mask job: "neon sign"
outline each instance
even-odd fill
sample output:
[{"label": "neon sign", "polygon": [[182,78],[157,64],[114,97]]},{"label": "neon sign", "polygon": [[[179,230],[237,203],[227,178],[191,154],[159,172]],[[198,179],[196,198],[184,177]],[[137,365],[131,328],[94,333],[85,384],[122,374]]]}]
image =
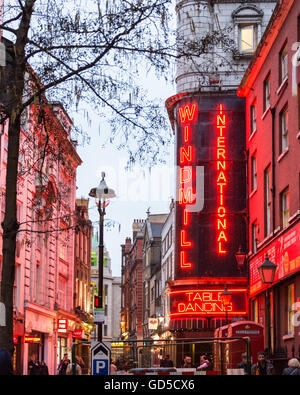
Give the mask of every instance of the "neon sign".
[{"label": "neon sign", "polygon": [[181,146],[179,148],[179,165],[181,166],[179,170],[179,178],[178,199],[179,205],[183,207],[183,227],[180,231],[180,250],[179,254],[180,264],[180,269],[187,269],[193,267],[188,257],[188,251],[193,245],[192,241],[189,240],[188,234],[190,221],[189,220],[190,215],[185,206],[189,204],[194,204],[196,198],[193,186],[193,169],[192,165],[194,161],[194,148],[191,143],[192,133],[192,127],[191,123],[195,121],[197,116],[198,108],[196,103],[183,106],[178,109],[180,122],[183,124],[184,130]]},{"label": "neon sign", "polygon": [[217,171],[217,179],[216,181],[218,197],[217,218],[217,252],[220,254],[226,254],[227,230],[227,219],[226,210],[224,206],[224,194],[227,185],[226,164],[227,157],[226,140],[227,117],[223,110],[223,106],[224,105],[220,104],[218,113],[216,117],[216,127],[218,132],[217,139],[216,147]]},{"label": "neon sign", "polygon": [[222,302],[221,295],[224,289],[207,289],[174,291],[170,293],[170,317],[173,318],[185,316],[223,316],[226,314],[233,316],[243,316],[247,314],[246,307],[246,294],[247,290],[245,288],[239,289],[229,289],[233,293],[232,302],[226,307]]},{"label": "neon sign", "polygon": [[202,93],[201,96],[193,95],[179,100],[174,108],[177,122],[176,127],[176,203],[175,222],[176,230],[175,279],[180,279],[188,277],[225,277],[239,275],[235,260],[235,254],[241,244],[246,251],[247,246],[245,217],[246,203],[246,174],[244,122],[245,118],[245,103],[236,97],[214,95]]}]

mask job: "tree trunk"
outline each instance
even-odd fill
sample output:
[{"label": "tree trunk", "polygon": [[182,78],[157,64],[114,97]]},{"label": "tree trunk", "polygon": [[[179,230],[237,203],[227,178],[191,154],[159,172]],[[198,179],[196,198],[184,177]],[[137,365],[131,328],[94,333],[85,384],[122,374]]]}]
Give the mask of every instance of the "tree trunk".
[{"label": "tree trunk", "polygon": [[22,105],[24,86],[24,81],[26,68],[25,51],[32,12],[33,12],[34,0],[27,0],[23,8],[23,13],[16,36],[15,51],[15,55],[12,64],[12,80],[8,82],[11,97],[7,98],[6,108],[9,116],[8,145],[8,153],[6,179],[5,210],[5,216],[2,224],[3,232],[3,262],[1,284],[1,297],[0,302],[4,304],[5,308],[5,326],[0,326],[0,349],[4,348],[11,352],[13,351],[13,295],[15,276],[15,261],[16,241],[17,231],[19,227],[17,220],[17,205],[16,203],[17,195],[18,160],[19,154],[20,130],[20,120],[22,109]]}]

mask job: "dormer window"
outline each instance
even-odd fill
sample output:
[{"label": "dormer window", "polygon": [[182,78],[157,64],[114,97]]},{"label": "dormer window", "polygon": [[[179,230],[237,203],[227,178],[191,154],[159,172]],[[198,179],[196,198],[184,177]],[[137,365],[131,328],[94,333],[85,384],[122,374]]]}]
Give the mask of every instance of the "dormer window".
[{"label": "dormer window", "polygon": [[238,50],[240,56],[252,55],[256,49],[259,41],[261,37],[261,28],[263,16],[263,11],[254,5],[248,4],[239,6],[232,14],[233,24],[234,22],[235,34],[236,42]]}]

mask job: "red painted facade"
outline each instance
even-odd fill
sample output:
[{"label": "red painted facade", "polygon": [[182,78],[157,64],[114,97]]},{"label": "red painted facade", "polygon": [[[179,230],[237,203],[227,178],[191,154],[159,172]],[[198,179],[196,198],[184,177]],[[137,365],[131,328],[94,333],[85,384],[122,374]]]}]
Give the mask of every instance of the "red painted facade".
[{"label": "red painted facade", "polygon": [[[246,98],[246,140],[248,156],[249,194],[249,232],[250,244],[249,249],[250,289],[251,319],[265,326],[265,346],[280,370],[288,358],[300,356],[300,323],[297,317],[300,299],[300,143],[299,136],[300,122],[299,92],[300,82],[299,68],[292,65],[300,38],[300,2],[288,0],[277,6],[270,23],[238,90],[238,95]],[[256,268],[263,263],[267,252],[271,261],[278,265],[273,284],[263,285]]]}]

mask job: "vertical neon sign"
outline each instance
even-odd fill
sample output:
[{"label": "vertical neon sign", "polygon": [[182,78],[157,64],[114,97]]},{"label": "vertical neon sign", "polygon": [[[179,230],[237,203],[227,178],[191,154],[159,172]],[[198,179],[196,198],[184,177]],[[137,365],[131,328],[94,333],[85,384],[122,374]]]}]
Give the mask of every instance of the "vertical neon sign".
[{"label": "vertical neon sign", "polygon": [[227,121],[227,117],[224,111],[223,106],[221,103],[216,117],[217,138],[216,143],[216,150],[217,178],[216,182],[217,188],[217,225],[216,223],[217,231],[217,252],[220,254],[226,254],[227,230],[227,214],[224,202],[224,194],[227,184],[226,163],[227,157],[226,137]]},{"label": "vertical neon sign", "polygon": [[187,254],[189,249],[192,248],[193,244],[189,239],[189,233],[190,217],[191,213],[186,210],[186,205],[195,203],[195,196],[193,186],[193,174],[194,148],[191,142],[192,136],[192,122],[194,122],[196,118],[198,110],[197,104],[195,103],[191,105],[186,105],[179,108],[179,116],[181,124],[184,126],[184,131],[181,145],[179,148],[179,178],[178,199],[179,205],[183,207],[182,227],[180,230],[180,251],[179,255],[180,263],[180,268],[183,269],[191,268],[192,264],[189,260]]}]

